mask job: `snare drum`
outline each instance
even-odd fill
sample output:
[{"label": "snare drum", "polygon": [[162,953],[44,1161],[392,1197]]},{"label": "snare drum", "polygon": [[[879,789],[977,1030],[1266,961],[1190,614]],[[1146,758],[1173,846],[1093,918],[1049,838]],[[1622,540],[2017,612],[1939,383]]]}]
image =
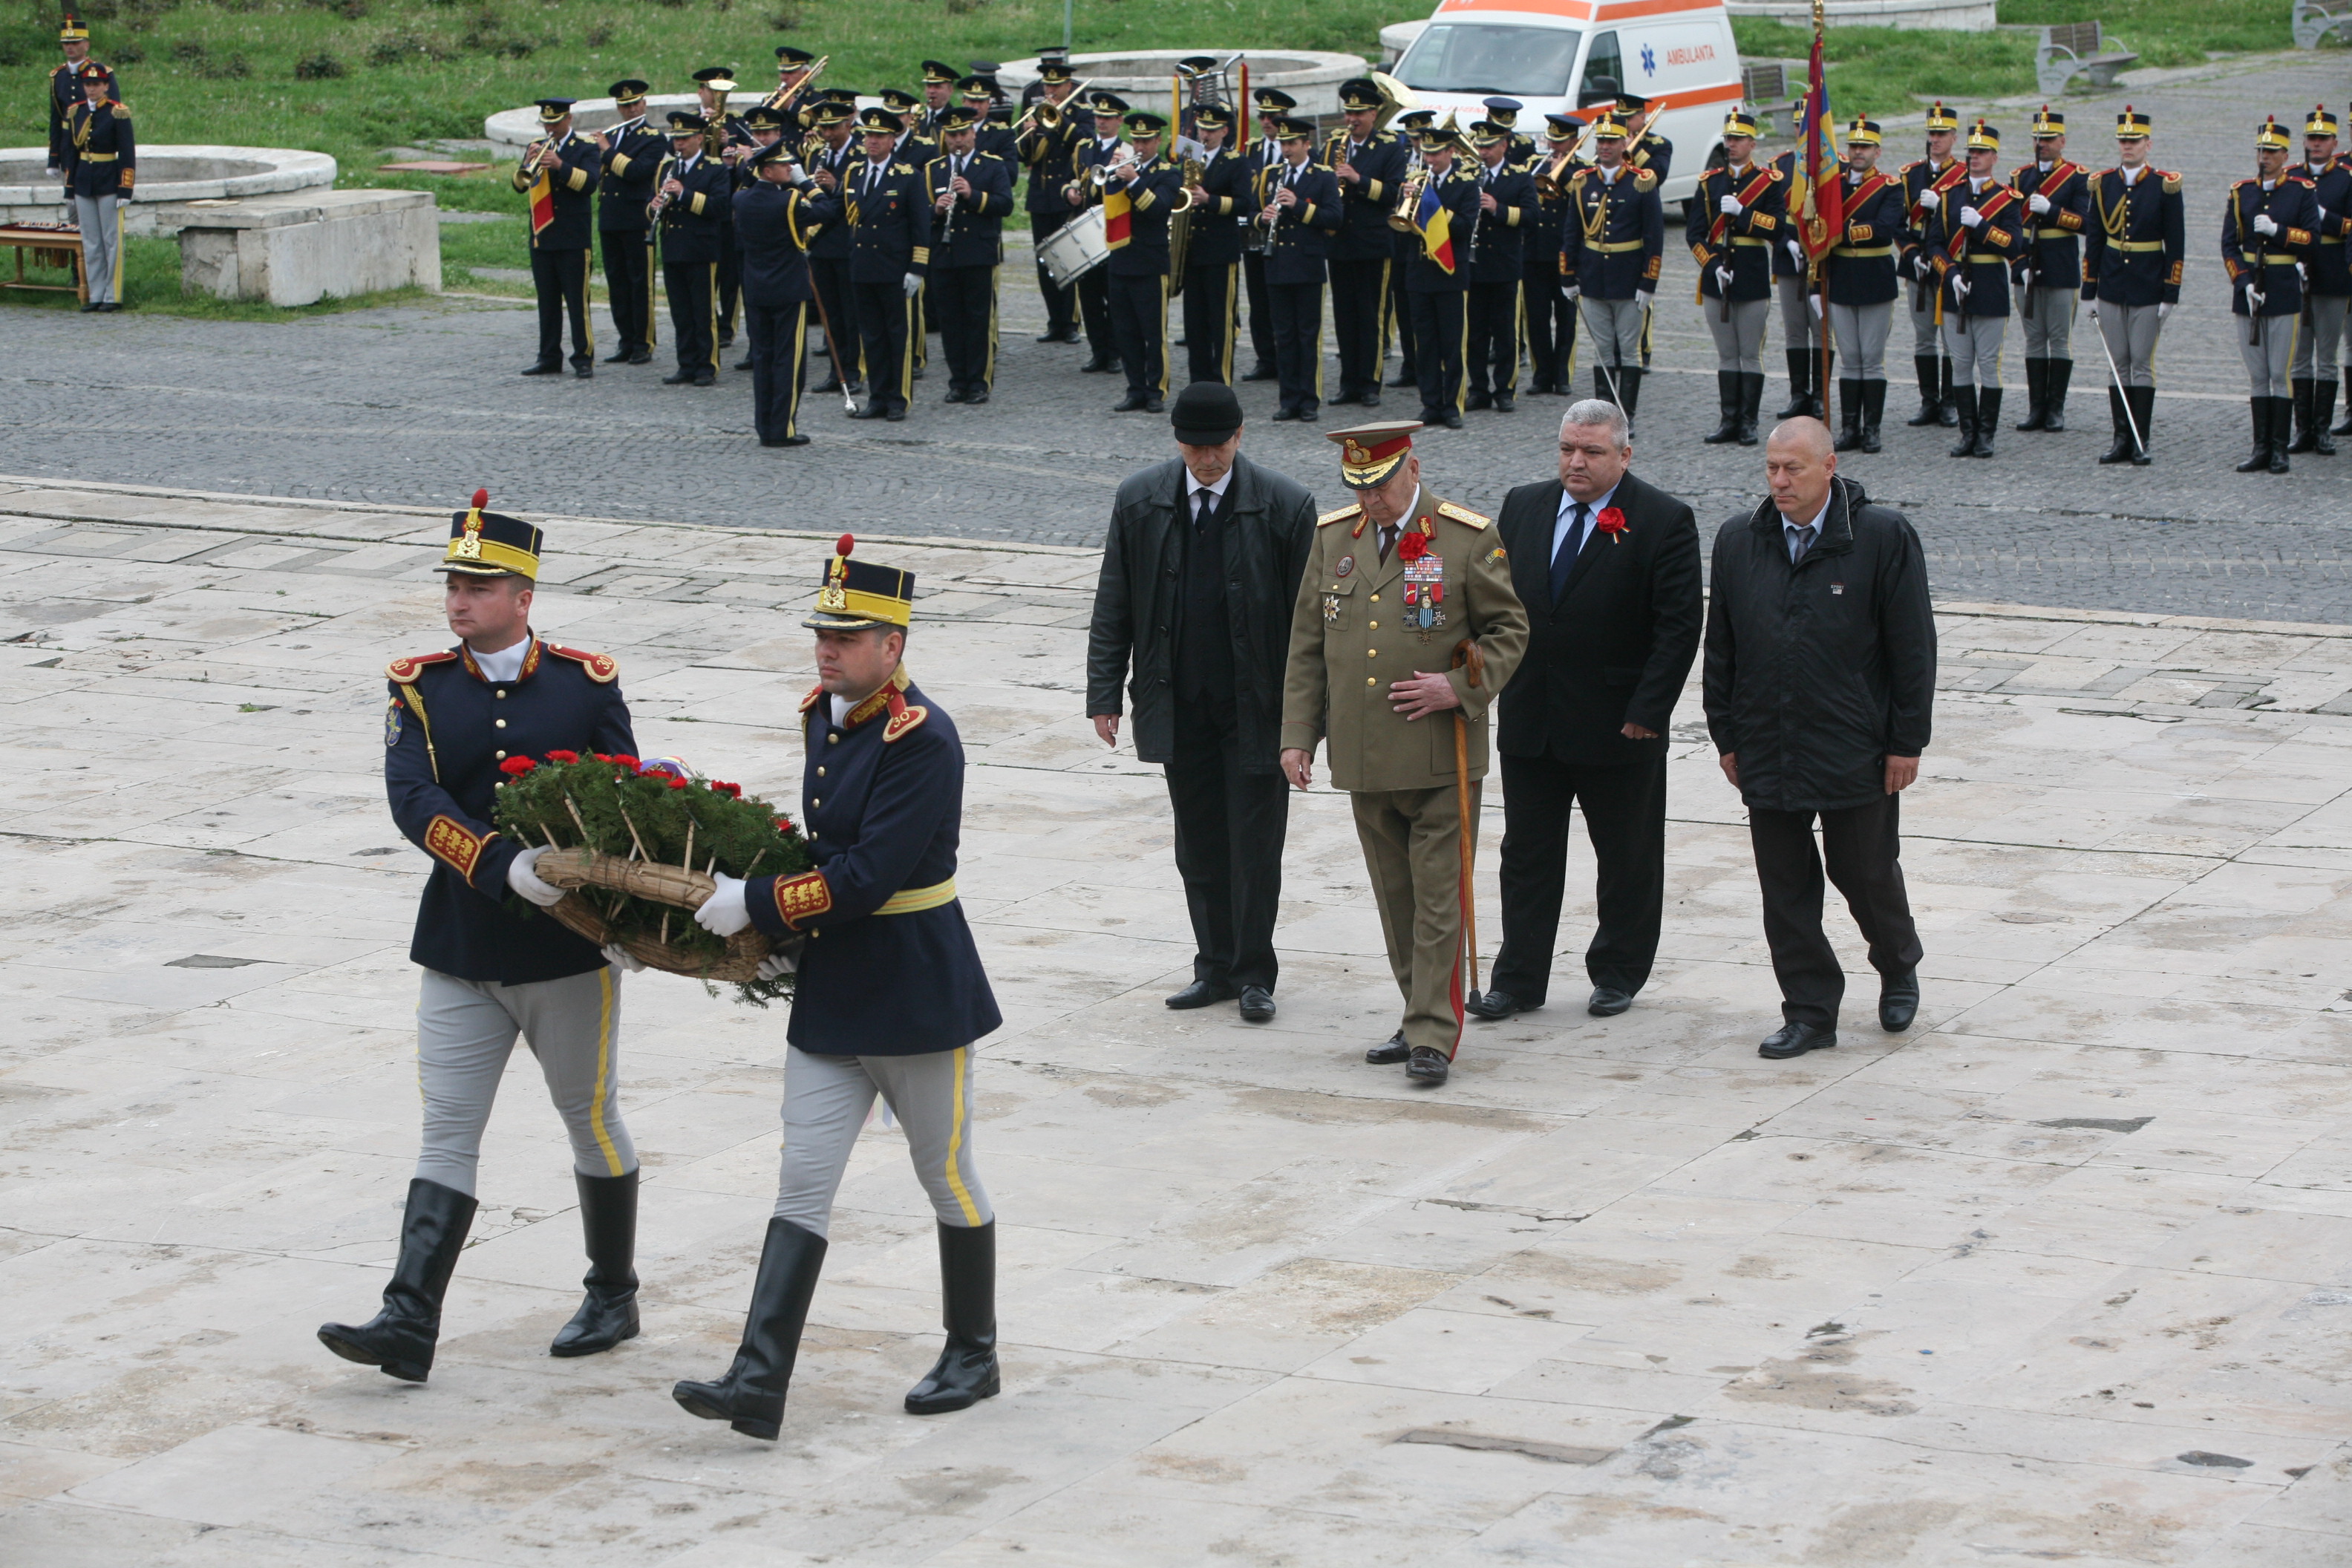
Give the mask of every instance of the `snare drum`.
[{"label": "snare drum", "polygon": [[1084,209],[1036,247],[1036,256],[1058,287],[1067,288],[1078,279],[1108,258],[1105,210],[1098,205]]}]

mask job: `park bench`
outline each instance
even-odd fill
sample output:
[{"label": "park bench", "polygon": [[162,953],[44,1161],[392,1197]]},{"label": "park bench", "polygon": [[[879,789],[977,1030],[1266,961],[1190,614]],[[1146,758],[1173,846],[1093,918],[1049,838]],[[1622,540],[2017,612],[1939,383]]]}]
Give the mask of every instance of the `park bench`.
[{"label": "park bench", "polygon": [[2114,87],[2117,73],[2137,63],[2138,57],[2132,53],[2106,50],[2101,24],[2095,21],[2042,26],[2036,52],[2036,68],[2040,91],[2047,97],[2063,94],[2071,78],[2078,73],[2086,75],[2094,87]]},{"label": "park bench", "polygon": [[2292,32],[2296,46],[2304,50],[2315,49],[2330,32],[2343,31],[2348,42],[2352,40],[2352,0],[2336,0],[2324,4],[2319,0],[2296,0],[2292,13]]}]

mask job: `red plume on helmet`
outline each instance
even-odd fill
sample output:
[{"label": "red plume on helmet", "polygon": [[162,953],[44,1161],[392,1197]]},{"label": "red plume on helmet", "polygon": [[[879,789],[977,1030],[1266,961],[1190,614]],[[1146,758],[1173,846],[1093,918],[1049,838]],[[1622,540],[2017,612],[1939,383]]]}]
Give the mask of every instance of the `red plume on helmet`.
[{"label": "red plume on helmet", "polygon": [[836,541],[836,554],[845,557],[852,554],[855,543],[854,535],[845,532]]}]

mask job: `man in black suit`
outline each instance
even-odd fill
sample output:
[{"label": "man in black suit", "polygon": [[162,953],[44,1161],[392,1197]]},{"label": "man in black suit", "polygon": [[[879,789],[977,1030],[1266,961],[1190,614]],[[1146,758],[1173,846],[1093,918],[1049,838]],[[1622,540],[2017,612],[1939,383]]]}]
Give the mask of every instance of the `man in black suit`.
[{"label": "man in black suit", "polygon": [[1570,805],[1580,805],[1597,861],[1597,930],[1585,953],[1593,1016],[1622,1014],[1649,975],[1660,937],[1663,905],[1666,738],[1672,713],[1698,647],[1703,620],[1699,543],[1691,508],[1628,472],[1632,450],[1624,412],[1597,397],[1571,405],[1559,429],[1559,479],[1515,488],[1505,500],[1497,527],[1531,625],[1528,653],[1502,695],[1499,736],[1506,820],[1500,872],[1505,938],[1486,991],[1465,1001],[1466,1010],[1490,1021],[1544,1005],[1562,898]]}]

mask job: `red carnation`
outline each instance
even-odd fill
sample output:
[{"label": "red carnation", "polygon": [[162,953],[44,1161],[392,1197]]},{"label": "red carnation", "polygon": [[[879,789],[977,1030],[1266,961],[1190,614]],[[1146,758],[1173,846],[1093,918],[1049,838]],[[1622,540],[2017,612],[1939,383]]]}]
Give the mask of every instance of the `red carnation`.
[{"label": "red carnation", "polygon": [[709,783],[708,787],[714,793],[723,795],[730,798],[740,798],[741,792],[740,784],[722,781],[714,781]]},{"label": "red carnation", "polygon": [[609,756],[599,757],[615,765],[635,771],[640,765],[639,759],[632,755],[625,754],[615,754]]},{"label": "red carnation", "polygon": [[518,778],[533,769],[536,764],[528,757],[517,756],[509,758],[499,763],[499,770],[510,777]]},{"label": "red carnation", "polygon": [[683,778],[672,777],[667,780],[667,787],[672,790],[682,790],[688,787],[688,781]]},{"label": "red carnation", "polygon": [[1596,527],[1601,532],[1611,537],[1613,543],[1618,542],[1620,535],[1626,531],[1628,524],[1624,514],[1621,509],[1612,506],[1604,509],[1600,512],[1596,521]]},{"label": "red carnation", "polygon": [[547,755],[547,759],[550,763],[562,764],[575,763],[580,761],[579,753],[566,750],[551,750]]},{"label": "red carnation", "polygon": [[1398,541],[1396,550],[1399,559],[1408,563],[1419,559],[1426,552],[1428,546],[1427,536],[1417,531],[1405,532]]},{"label": "red carnation", "polygon": [[779,816],[773,820],[773,826],[781,832],[788,834],[796,831],[795,826],[788,817]]}]

